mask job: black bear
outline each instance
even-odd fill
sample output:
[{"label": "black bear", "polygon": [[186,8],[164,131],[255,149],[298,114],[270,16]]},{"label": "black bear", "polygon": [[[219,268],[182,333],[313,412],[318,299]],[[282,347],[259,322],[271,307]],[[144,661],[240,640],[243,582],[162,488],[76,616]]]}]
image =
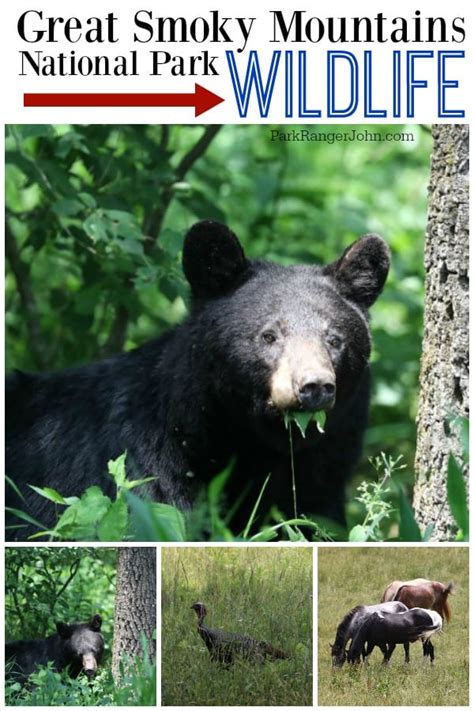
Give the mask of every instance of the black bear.
[{"label": "black bear", "polygon": [[5,645],[5,657],[9,676],[23,683],[38,665],[45,665],[51,661],[55,670],[59,672],[67,668],[71,677],[76,678],[82,670],[88,677],[92,678],[96,672],[102,657],[104,648],[104,639],[100,631],[102,622],[101,616],[97,614],[88,622],[68,624],[61,622],[56,623],[57,632],[49,637],[39,639],[8,642]]},{"label": "black bear", "polygon": [[[26,485],[51,486],[65,496],[77,495],[93,483],[112,496],[115,487],[107,473],[107,462],[126,450],[129,473],[155,477],[147,492],[153,500],[171,503],[189,511],[200,488],[235,458],[235,465],[227,491],[228,506],[241,502],[233,521],[234,530],[241,530],[268,474],[272,474],[258,510],[262,518],[272,505],[287,516],[293,514],[293,502],[289,438],[282,414],[293,411],[327,411],[324,435],[311,423],[304,438],[295,430],[293,442],[298,514],[322,514],[336,520],[344,521],[344,489],[359,457],[368,414],[370,337],[368,311],[383,289],[389,267],[389,249],[379,236],[366,234],[346,249],[338,260],[325,266],[302,265],[282,266],[267,261],[248,261],[236,236],[227,227],[212,221],[200,221],[189,230],[183,246],[183,268],[194,298],[190,315],[181,326],[133,351],[97,363],[50,374],[13,373],[6,385],[6,470],[28,503],[27,512],[49,527],[55,522],[51,504]],[[9,485],[7,505],[19,508],[26,506]],[[12,528],[8,535],[22,539],[34,529]]]}]

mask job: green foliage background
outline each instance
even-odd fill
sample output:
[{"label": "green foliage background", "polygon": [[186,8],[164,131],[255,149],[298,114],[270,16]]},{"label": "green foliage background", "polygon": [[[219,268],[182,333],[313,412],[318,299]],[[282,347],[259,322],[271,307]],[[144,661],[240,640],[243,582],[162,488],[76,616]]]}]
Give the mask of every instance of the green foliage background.
[{"label": "green foliage background", "polygon": [[30,677],[30,683],[22,687],[14,677],[5,680],[5,706],[104,706],[156,706],[156,664],[150,660],[135,658],[133,665],[128,667],[125,663],[120,687],[113,679],[111,669],[115,596],[117,550],[112,548],[9,547],[5,549],[5,637],[7,641],[43,638],[56,632],[56,621],[71,622],[85,622],[98,612],[102,618],[101,630],[105,643],[103,659],[92,681],[82,674],[73,680],[66,671],[59,673],[43,666]]},{"label": "green foliage background", "polygon": [[116,550],[109,548],[40,548],[23,547],[5,549],[5,638],[10,641],[17,639],[32,639],[56,633],[55,622],[87,622],[95,613],[102,616],[102,630],[107,646],[111,646],[114,613]]},{"label": "green foliage background", "polygon": [[[162,548],[162,704],[174,706],[204,706],[213,705],[306,706],[312,704],[312,549],[308,547],[274,548],[250,547]],[[209,611],[205,623],[210,627],[248,635],[256,639],[266,641],[288,653],[290,658],[258,664],[237,660],[229,670],[210,660],[208,652],[196,629],[196,615],[190,608],[195,601],[203,601]]]},{"label": "green foliage background", "polygon": [[[371,547],[319,548],[318,553],[318,703],[323,706],[421,706],[463,706],[469,703],[469,547],[425,547]],[[423,660],[421,642],[410,645],[410,665],[405,665],[403,647],[397,646],[388,665],[382,665],[382,654],[378,648],[374,649],[368,666],[351,668],[346,664],[338,670],[333,670],[329,645],[334,643],[337,626],[348,611],[358,604],[378,604],[387,585],[394,580],[410,580],[421,576],[448,584],[451,580],[454,584],[454,594],[448,597],[452,612],[451,622],[444,624],[442,633],[432,638],[435,651],[435,662],[431,665]]]},{"label": "green foliage background", "polygon": [[[376,131],[383,137],[405,130],[413,134],[414,141],[314,142],[270,141],[270,125],[230,126],[24,125],[6,127],[7,270],[6,287],[6,369],[56,369],[96,359],[115,351],[133,348],[181,321],[185,315],[188,292],[180,267],[180,252],[185,231],[196,219],[213,218],[227,222],[236,231],[249,255],[285,263],[332,261],[361,233],[376,232],[386,238],[392,250],[393,262],[387,287],[372,312],[374,388],[366,451],[358,479],[371,476],[366,458],[381,451],[404,455],[408,465],[404,480],[410,483],[414,453],[418,372],[421,343],[423,288],[423,242],[431,135],[422,126],[316,126],[324,135],[341,131]],[[350,504],[349,525],[361,519],[360,505]]]}]

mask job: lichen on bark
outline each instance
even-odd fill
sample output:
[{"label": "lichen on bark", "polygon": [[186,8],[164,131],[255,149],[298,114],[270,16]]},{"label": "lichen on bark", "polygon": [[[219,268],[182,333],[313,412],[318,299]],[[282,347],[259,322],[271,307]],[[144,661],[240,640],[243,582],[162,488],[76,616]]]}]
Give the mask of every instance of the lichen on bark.
[{"label": "lichen on bark", "polygon": [[459,424],[453,418],[468,417],[468,343],[469,339],[468,210],[469,203],[468,184],[468,125],[434,125],[433,130],[433,148],[429,189],[428,222],[425,243],[425,297],[423,347],[420,378],[420,397],[417,421],[417,446],[416,451],[414,504],[415,514],[422,530],[430,523],[434,525],[432,540],[447,540],[453,537],[455,529],[447,501],[447,470],[450,453],[462,462]]},{"label": "lichen on bark", "polygon": [[120,664],[131,660],[137,656],[142,658],[143,654],[142,643],[142,635],[146,637],[150,658],[155,657],[156,606],[157,593],[156,586],[156,549],[145,547],[125,547],[118,550],[114,626],[112,665],[112,672],[116,683],[120,683]]}]

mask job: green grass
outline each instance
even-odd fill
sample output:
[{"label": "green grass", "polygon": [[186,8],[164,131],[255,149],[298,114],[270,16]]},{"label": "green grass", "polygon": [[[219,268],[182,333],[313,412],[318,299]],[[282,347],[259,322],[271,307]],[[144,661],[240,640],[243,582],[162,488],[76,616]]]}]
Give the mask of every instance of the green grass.
[{"label": "green grass", "polygon": [[[162,549],[162,705],[213,705],[228,706],[275,705],[300,706],[312,704],[312,549],[304,547],[275,548],[249,547],[166,548]],[[240,661],[228,669],[210,661],[207,650],[196,629],[196,615],[190,608],[195,601],[203,601],[209,610],[206,622],[209,626],[246,634],[271,643],[291,654],[289,659],[256,664]]]},{"label": "green grass", "polygon": [[[334,706],[338,705],[361,706],[397,705],[402,706],[468,705],[468,602],[469,592],[467,548],[435,548],[425,546],[405,548],[369,547],[359,548],[326,548],[318,550],[318,705]],[[333,643],[337,626],[347,612],[357,604],[371,604],[379,602],[387,584],[396,579],[406,579],[422,577],[447,583],[453,580],[456,594],[449,597],[452,613],[452,621],[444,625],[443,633],[433,638],[436,658],[433,666],[423,661],[421,643],[417,642],[410,646],[411,665],[405,666],[402,646],[396,647],[390,665],[383,667],[381,651],[375,648],[367,667],[349,668],[347,664],[340,669],[332,669],[329,644]]]}]

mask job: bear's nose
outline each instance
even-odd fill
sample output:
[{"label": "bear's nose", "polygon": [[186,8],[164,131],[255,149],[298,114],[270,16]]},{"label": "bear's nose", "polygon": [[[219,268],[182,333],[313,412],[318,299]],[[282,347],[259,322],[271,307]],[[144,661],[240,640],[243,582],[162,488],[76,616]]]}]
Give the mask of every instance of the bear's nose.
[{"label": "bear's nose", "polygon": [[302,408],[309,411],[315,411],[330,407],[334,404],[336,389],[335,382],[328,377],[323,379],[313,378],[305,382],[300,386],[298,394],[298,401]]}]

